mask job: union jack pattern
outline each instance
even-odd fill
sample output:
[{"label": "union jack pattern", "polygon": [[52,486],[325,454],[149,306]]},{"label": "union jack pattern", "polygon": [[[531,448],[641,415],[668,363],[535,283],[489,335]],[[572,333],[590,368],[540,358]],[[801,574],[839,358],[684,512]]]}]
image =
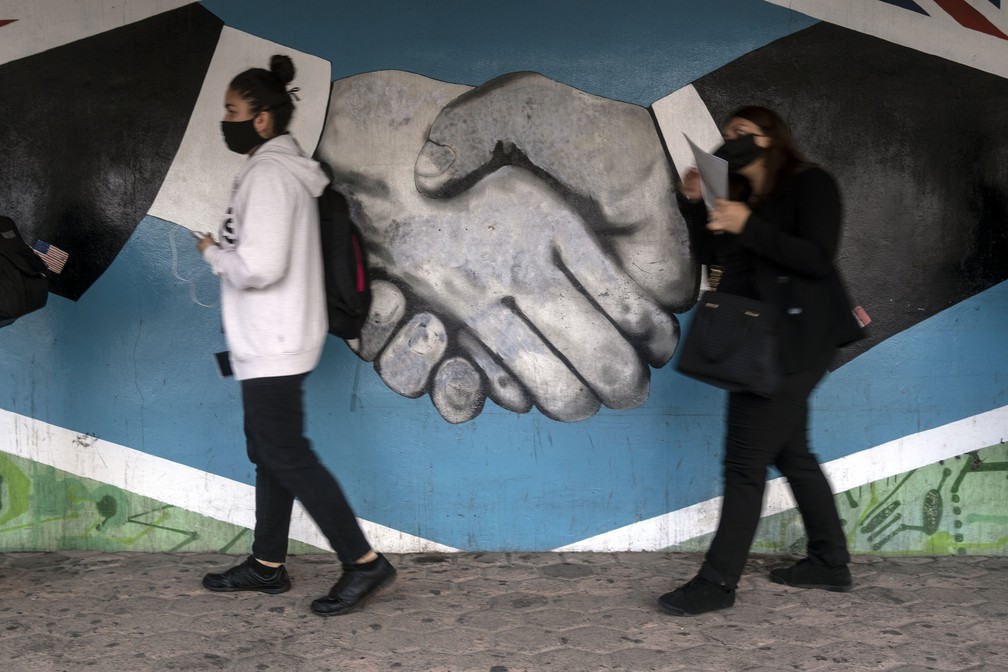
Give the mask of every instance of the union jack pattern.
[{"label": "union jack pattern", "polygon": [[[935,5],[964,27],[1002,39],[1008,40],[1008,36],[989,19],[985,15],[979,8],[985,5],[1001,9],[1001,0],[975,0],[973,5],[967,0],[933,0]],[[913,11],[928,16],[934,16],[918,3],[913,0],[879,0],[882,2]]]}]

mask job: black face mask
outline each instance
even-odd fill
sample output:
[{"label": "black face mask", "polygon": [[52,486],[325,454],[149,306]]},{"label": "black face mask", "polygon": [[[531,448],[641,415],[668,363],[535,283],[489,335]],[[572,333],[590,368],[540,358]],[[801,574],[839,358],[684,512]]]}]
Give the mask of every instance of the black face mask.
[{"label": "black face mask", "polygon": [[221,128],[225,143],[231,151],[245,155],[265,141],[254,129],[254,117],[248,120],[235,122],[221,121]]},{"label": "black face mask", "polygon": [[727,160],[730,172],[736,172],[763,156],[766,150],[756,144],[754,135],[742,135],[724,142],[712,155]]}]

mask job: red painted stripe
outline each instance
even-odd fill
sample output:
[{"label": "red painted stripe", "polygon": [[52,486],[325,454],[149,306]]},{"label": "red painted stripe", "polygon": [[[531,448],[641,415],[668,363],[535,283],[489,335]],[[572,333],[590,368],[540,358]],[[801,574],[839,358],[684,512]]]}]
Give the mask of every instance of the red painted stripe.
[{"label": "red painted stripe", "polygon": [[351,238],[353,243],[355,258],[357,273],[357,277],[356,290],[359,292],[365,292],[365,275],[364,266],[360,244],[356,235],[352,234]]},{"label": "red painted stripe", "polygon": [[1008,40],[1008,36],[973,7],[964,0],[934,0],[938,5],[964,27],[1002,39]]}]

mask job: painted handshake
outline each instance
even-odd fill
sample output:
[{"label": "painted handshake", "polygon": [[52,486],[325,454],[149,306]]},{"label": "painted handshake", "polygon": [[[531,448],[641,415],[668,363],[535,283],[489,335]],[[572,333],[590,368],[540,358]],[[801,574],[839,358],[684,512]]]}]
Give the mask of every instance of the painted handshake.
[{"label": "painted handshake", "polygon": [[673,174],[647,109],[587,94],[534,73],[511,73],[474,89],[397,71],[383,71],[336,81],[317,155],[334,169],[334,186],[348,197],[352,214],[366,240],[373,273],[374,305],[355,352],[375,367],[389,388],[409,398],[429,393],[441,416],[453,423],[468,421],[481,413],[487,396],[504,409],[524,413],[534,405],[546,416],[568,422],[590,417],[603,405],[617,409],[637,407],[648,398],[650,366],[661,367],[671,358],[678,341],[678,323],[673,314],[692,306],[698,281],[685,226],[675,206]]}]

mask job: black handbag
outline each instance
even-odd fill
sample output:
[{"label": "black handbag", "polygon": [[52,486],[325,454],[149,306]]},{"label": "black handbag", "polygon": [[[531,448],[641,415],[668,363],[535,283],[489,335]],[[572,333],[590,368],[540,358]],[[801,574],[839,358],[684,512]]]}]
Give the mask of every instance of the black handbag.
[{"label": "black handbag", "polygon": [[706,292],[701,297],[690,327],[681,345],[681,352],[676,365],[677,370],[690,377],[726,390],[738,392],[744,391],[771,398],[777,392],[781,380],[778,327],[776,314],[771,304],[741,296],[719,292]]}]

